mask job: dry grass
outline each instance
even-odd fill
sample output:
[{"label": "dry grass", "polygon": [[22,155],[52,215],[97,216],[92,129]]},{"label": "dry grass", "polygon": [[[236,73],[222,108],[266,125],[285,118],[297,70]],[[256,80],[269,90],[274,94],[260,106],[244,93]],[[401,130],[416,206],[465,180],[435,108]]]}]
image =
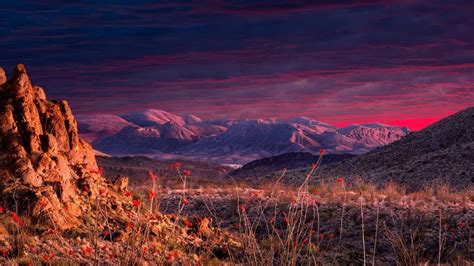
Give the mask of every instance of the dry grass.
[{"label": "dry grass", "polygon": [[[245,185],[232,185],[216,188],[192,189],[187,191],[188,195],[196,204],[190,208],[197,212],[201,202],[208,206],[214,203],[236,211],[220,213],[218,209],[208,207],[199,214],[211,216],[217,225],[225,224],[227,229],[237,232],[246,248],[239,261],[247,264],[282,265],[351,263],[370,264],[375,265],[392,260],[402,265],[413,265],[421,263],[472,262],[472,234],[469,223],[474,218],[473,203],[474,190],[467,190],[460,192],[450,191],[447,186],[437,185],[415,193],[407,193],[405,188],[394,183],[389,183],[382,187],[360,181],[345,185],[344,180],[327,180],[319,182],[317,186],[310,186],[310,180],[317,177],[317,162],[299,186],[289,187],[281,182],[285,177],[285,172],[274,182],[252,187]],[[171,193],[166,195],[164,201],[172,204],[174,195]]]},{"label": "dry grass", "polygon": [[[21,224],[5,211],[1,214],[0,241],[0,262],[13,265],[35,263],[69,265],[82,264],[137,265],[146,261],[160,265],[165,264],[209,265],[228,264],[263,265],[292,265],[355,264],[370,265],[388,264],[411,265],[448,263],[458,265],[470,265],[474,260],[472,231],[474,190],[454,192],[441,185],[430,187],[421,192],[406,194],[406,189],[394,183],[389,183],[382,187],[366,183],[362,179],[348,185],[341,179],[320,181],[317,186],[310,184],[317,176],[320,159],[309,170],[301,184],[292,187],[284,184],[286,172],[282,172],[275,182],[254,187],[241,183],[217,184],[213,186],[189,186],[190,175],[176,166],[177,183],[170,187],[165,187],[153,173],[149,173],[150,181],[146,184],[134,187],[130,200],[131,216],[119,225],[121,232],[110,220],[105,203],[99,197],[94,211],[99,224],[86,234],[65,236],[53,229],[49,233],[38,238],[34,232],[28,231],[28,219],[21,216]],[[132,199],[139,203],[134,205]]]}]

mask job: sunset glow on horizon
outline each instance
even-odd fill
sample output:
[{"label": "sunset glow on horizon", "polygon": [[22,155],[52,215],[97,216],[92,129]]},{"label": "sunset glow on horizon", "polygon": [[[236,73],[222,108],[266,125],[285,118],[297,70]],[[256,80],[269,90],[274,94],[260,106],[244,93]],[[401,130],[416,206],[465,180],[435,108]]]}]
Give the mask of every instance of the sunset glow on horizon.
[{"label": "sunset glow on horizon", "polygon": [[52,1],[19,1],[2,4],[0,45],[1,65],[8,74],[16,63],[25,64],[33,83],[46,88],[51,98],[67,99],[76,114],[116,114],[153,108],[181,115],[191,114],[206,118],[252,119],[287,118],[305,116],[340,127],[356,123],[378,122],[391,125],[405,126],[417,130],[474,104],[474,6],[467,1],[357,1],[230,1],[163,3],[144,0],[72,3],[67,5]]}]

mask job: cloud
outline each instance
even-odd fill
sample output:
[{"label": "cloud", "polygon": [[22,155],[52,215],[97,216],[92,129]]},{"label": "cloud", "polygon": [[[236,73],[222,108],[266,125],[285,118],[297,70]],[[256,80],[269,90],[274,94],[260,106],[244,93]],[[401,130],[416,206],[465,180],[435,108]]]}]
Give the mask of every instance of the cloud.
[{"label": "cloud", "polygon": [[52,97],[69,99],[74,110],[79,113],[122,112],[147,108],[160,108],[179,113],[194,113],[206,117],[286,117],[303,115],[342,124],[349,119],[360,121],[426,121],[469,106],[474,102],[474,29],[473,4],[467,1],[386,1],[279,1],[219,1],[156,3],[144,1],[106,1],[99,4],[92,1],[72,1],[65,4],[54,1],[16,1],[0,6],[0,63],[8,70],[18,63],[26,64],[34,83],[44,86]]}]

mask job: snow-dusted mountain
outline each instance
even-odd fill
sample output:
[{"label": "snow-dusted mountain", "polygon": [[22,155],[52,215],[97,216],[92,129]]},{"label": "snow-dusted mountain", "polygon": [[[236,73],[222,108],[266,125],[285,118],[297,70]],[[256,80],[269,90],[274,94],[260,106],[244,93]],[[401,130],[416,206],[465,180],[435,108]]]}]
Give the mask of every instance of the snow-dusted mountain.
[{"label": "snow-dusted mountain", "polygon": [[404,136],[408,133],[408,129],[394,126],[390,126],[378,123],[368,123],[370,124],[359,125],[355,124],[338,130],[340,133],[345,135],[361,143],[365,144],[369,146],[382,146],[387,144],[393,142],[394,139],[399,139]]},{"label": "snow-dusted mountain", "polygon": [[236,163],[241,164],[252,160],[284,153],[301,151],[308,152],[318,152],[321,147],[331,153],[363,154],[377,147],[388,144],[399,139],[408,133],[408,129],[376,123],[361,125],[353,125],[343,128],[337,128],[331,125],[306,117],[300,117],[289,120],[265,120],[261,119],[251,120],[205,120],[193,115],[178,116],[161,110],[149,109],[144,111],[128,113],[117,116],[109,115],[78,116],[80,133],[86,137],[97,150],[113,155],[146,155],[154,157],[177,157],[201,160],[209,160],[225,163]]},{"label": "snow-dusted mountain", "polygon": [[140,112],[132,112],[120,115],[124,119],[139,126],[145,127],[158,126],[163,125],[167,123],[172,122],[181,126],[186,123],[182,117],[160,110],[152,109],[148,109]]},{"label": "snow-dusted mountain", "polygon": [[76,118],[78,122],[78,129],[80,133],[82,138],[91,143],[103,138],[115,135],[123,129],[128,126],[132,126],[133,124],[118,116],[114,115],[102,114],[97,115],[77,115]]}]

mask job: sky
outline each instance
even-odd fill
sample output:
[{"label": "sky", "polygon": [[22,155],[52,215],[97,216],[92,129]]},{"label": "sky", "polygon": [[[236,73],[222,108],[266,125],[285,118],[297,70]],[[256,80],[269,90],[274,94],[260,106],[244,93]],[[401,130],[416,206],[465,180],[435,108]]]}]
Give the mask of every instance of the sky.
[{"label": "sky", "polygon": [[116,114],[152,108],[179,114],[194,114],[204,118],[287,118],[306,116],[339,126],[373,121],[419,129],[444,117],[474,104],[474,3],[470,1],[374,1],[370,0],[358,1],[327,0],[321,1],[149,1],[145,0],[65,1],[2,1],[0,9],[0,65],[9,73],[15,64],[24,63],[34,84],[44,87],[49,98],[67,99],[75,113],[84,114],[112,113]]}]

